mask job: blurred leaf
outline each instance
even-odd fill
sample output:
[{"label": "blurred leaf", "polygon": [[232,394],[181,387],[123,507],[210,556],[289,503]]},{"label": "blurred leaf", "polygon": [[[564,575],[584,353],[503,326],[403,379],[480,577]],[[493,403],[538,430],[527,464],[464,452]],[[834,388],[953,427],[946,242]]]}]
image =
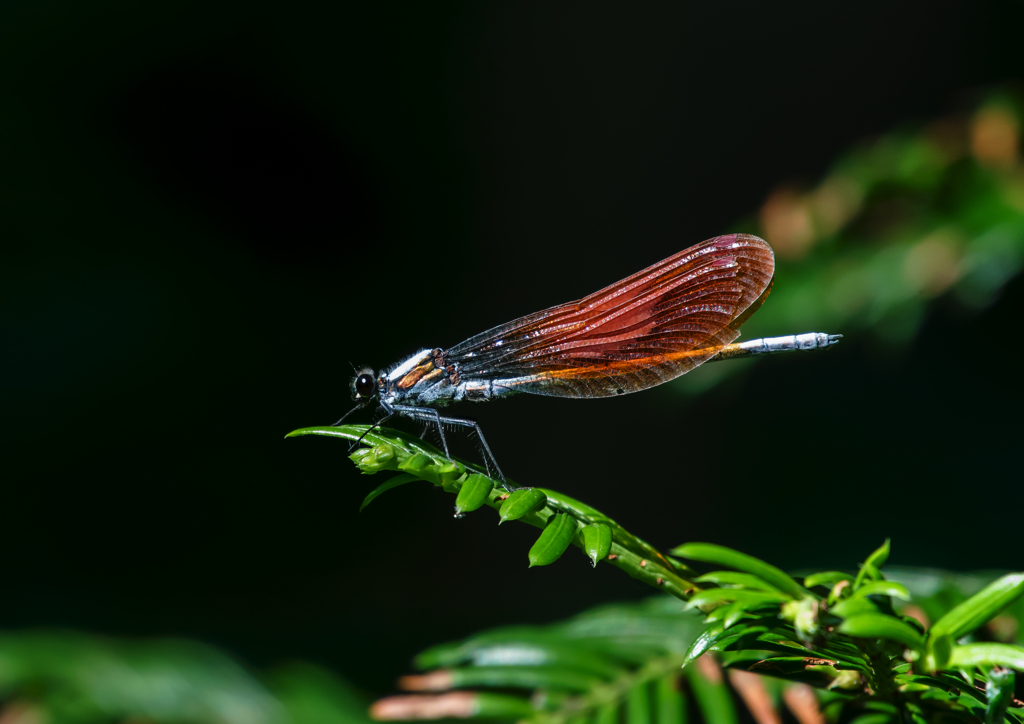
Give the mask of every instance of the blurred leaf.
[{"label": "blurred leaf", "polygon": [[213,648],[198,643],[180,640],[119,641],[69,632],[25,632],[0,634],[0,691],[38,692],[57,720],[83,721],[143,718],[158,722],[219,722],[225,724],[274,724],[284,715],[281,707],[266,689],[233,660]]},{"label": "blurred leaf", "polygon": [[721,621],[726,629],[735,623],[747,608],[746,602],[735,602],[714,609],[706,615],[705,619],[708,623],[712,623]]},{"label": "blurred leaf", "polygon": [[988,701],[988,705],[986,709],[986,724],[1002,724],[1008,707],[1014,698],[1015,676],[1013,671],[996,668],[989,673],[986,689],[986,694]]},{"label": "blurred leaf", "polygon": [[626,707],[626,724],[649,724],[651,717],[650,693],[646,683],[640,683],[630,689],[627,696]]},{"label": "blurred leaf", "polygon": [[1003,576],[978,593],[954,608],[933,624],[929,633],[929,638],[937,638],[947,636],[957,639],[971,632],[992,618],[1024,592],[1024,573],[1015,573]]},{"label": "blurred leaf", "polygon": [[807,576],[804,580],[804,587],[809,588],[817,586],[823,586],[831,589],[837,583],[842,580],[853,582],[853,576],[848,574],[836,571],[828,571],[814,574]]},{"label": "blurred leaf", "polygon": [[720,672],[717,668],[717,664],[712,663],[704,665],[695,662],[686,669],[695,700],[705,722],[720,724],[738,724],[738,716],[729,691]]},{"label": "blurred leaf", "polygon": [[308,663],[292,663],[273,670],[268,678],[269,687],[286,711],[288,721],[292,724],[369,724],[370,720],[366,713],[367,703],[346,683],[326,670]]},{"label": "blurred leaf", "polygon": [[687,610],[697,607],[727,602],[741,602],[749,606],[778,604],[791,600],[784,593],[775,593],[768,591],[737,589],[716,588],[706,590],[693,595],[686,605]]},{"label": "blurred leaf", "polygon": [[477,706],[475,718],[490,719],[505,719],[518,720],[527,718],[535,712],[529,701],[519,697],[485,692],[477,692],[475,696]]},{"label": "blurred leaf", "polygon": [[595,685],[599,680],[584,673],[559,667],[542,665],[543,666],[489,666],[460,668],[451,670],[453,688],[460,688],[486,686],[500,688],[523,688],[528,689],[541,688],[575,690],[585,690]]},{"label": "blurred leaf", "polygon": [[849,598],[841,601],[835,605],[829,608],[829,613],[842,618],[849,618],[860,615],[869,614],[880,613],[878,607],[870,600],[863,598]]},{"label": "blurred leaf", "polygon": [[988,666],[999,666],[1011,668],[1024,672],[1024,647],[1007,644],[988,642],[978,642],[959,645],[953,647],[950,659],[949,666],[953,668]]},{"label": "blurred leaf", "polygon": [[659,679],[656,686],[656,707],[657,715],[655,719],[659,724],[685,724],[686,718],[686,702],[680,687],[680,676],[672,675]]},{"label": "blurred leaf", "polygon": [[849,600],[853,600],[871,595],[880,595],[894,597],[908,602],[911,598],[909,591],[901,584],[895,582],[882,580],[884,581],[876,581],[862,585],[854,591]]},{"label": "blurred leaf", "polygon": [[619,724],[619,715],[618,706],[613,703],[602,706],[598,710],[595,724]]},{"label": "blurred leaf", "polygon": [[864,613],[844,620],[837,630],[848,635],[863,638],[879,638],[898,642],[916,651],[924,651],[924,641],[917,631],[901,621],[890,616],[880,614]]},{"label": "blurred leaf", "polygon": [[863,584],[865,577],[876,579],[881,575],[877,571],[888,559],[890,551],[890,540],[887,538],[881,547],[874,551],[862,565],[860,570],[853,584],[854,592]]}]

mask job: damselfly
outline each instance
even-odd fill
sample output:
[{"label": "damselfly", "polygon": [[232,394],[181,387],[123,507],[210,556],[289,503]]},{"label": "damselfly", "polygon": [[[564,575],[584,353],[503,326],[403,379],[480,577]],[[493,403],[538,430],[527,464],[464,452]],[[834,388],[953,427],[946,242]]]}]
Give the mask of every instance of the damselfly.
[{"label": "damselfly", "polygon": [[612,397],[647,389],[683,375],[705,362],[755,354],[824,348],[836,343],[842,335],[810,333],[735,343],[741,325],[758,309],[768,295],[774,279],[774,254],[766,241],[751,235],[733,234],[704,241],[578,301],[567,303],[508,322],[451,347],[424,349],[378,374],[370,368],[359,369],[352,381],[352,394],[358,405],[335,424],[376,400],[384,415],[370,429],[399,414],[437,427],[445,454],[449,455],[444,425],[468,427],[478,436],[489,475],[492,466],[504,482],[505,478],[477,422],[441,414],[437,408],[462,400],[480,402],[519,393],[578,398]]}]

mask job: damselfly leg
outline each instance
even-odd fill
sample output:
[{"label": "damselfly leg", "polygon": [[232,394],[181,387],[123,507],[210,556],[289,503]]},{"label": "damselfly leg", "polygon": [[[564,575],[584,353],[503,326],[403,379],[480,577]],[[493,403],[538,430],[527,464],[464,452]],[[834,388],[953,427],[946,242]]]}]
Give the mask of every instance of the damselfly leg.
[{"label": "damselfly leg", "polygon": [[488,444],[478,423],[473,420],[442,416],[436,409],[432,408],[398,405],[392,405],[391,409],[395,412],[412,418],[436,425],[446,456],[450,457],[450,455],[444,430],[444,424],[469,428],[474,431],[482,446],[483,457],[488,476],[493,477],[491,463],[506,490],[513,491],[513,487],[509,485]]}]

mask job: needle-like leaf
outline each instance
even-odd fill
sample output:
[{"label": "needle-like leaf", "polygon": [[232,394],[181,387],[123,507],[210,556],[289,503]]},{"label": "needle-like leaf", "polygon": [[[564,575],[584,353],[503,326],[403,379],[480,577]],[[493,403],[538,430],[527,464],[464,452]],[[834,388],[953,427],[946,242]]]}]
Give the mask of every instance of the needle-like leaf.
[{"label": "needle-like leaf", "polygon": [[784,593],[797,598],[814,595],[801,586],[791,577],[778,568],[758,559],[723,546],[706,543],[686,543],[672,550],[670,554],[691,560],[724,565],[759,577]]},{"label": "needle-like leaf", "polygon": [[370,504],[375,499],[383,493],[394,488],[421,479],[408,473],[404,473],[391,478],[378,486],[365,497],[360,507],[360,512]]},{"label": "needle-like leaf", "polygon": [[999,578],[981,591],[955,607],[934,623],[929,632],[929,638],[938,638],[948,636],[957,639],[971,632],[992,618],[1024,592],[1024,573],[1013,573]]}]

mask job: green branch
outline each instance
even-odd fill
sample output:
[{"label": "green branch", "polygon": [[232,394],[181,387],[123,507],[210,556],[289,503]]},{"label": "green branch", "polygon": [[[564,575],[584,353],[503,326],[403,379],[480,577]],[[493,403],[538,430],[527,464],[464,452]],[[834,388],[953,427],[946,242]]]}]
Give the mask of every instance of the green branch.
[{"label": "green branch", "polygon": [[[287,437],[315,435],[345,439],[354,442],[361,438],[363,446],[349,457],[366,475],[392,470],[412,477],[399,480],[392,478],[367,495],[364,506],[385,490],[413,479],[425,480],[457,496],[457,511],[460,515],[485,506],[501,511],[509,497],[503,490],[499,481],[490,478],[477,468],[457,459],[450,459],[429,443],[393,429],[379,428],[367,434],[368,425],[348,425],[336,427],[311,427],[292,431]],[[696,574],[682,563],[669,557],[625,529],[614,520],[586,504],[550,489],[535,488],[544,495],[543,505],[515,519],[546,531],[557,515],[566,515],[576,522],[576,529],[567,529],[563,546],[558,550],[559,542],[545,539],[554,536],[543,534],[531,553],[531,565],[552,564],[570,544],[585,550],[585,530],[587,526],[607,526],[612,544],[598,556],[592,556],[593,561],[604,560],[635,578],[685,601],[704,587],[692,580]],[[543,544],[547,551],[538,551],[538,546]]]}]

